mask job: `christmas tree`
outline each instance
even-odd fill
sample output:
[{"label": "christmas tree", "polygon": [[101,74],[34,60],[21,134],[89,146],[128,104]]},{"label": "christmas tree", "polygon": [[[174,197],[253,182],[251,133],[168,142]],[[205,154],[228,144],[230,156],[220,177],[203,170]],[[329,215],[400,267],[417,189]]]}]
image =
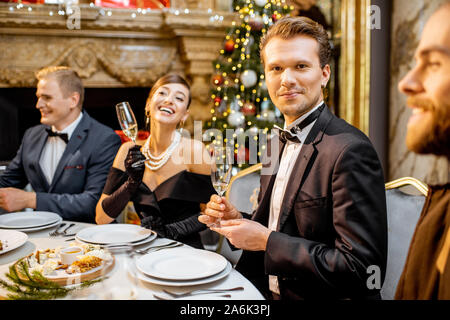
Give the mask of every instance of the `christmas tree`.
[{"label": "christmas tree", "polygon": [[[263,67],[260,60],[259,49],[260,39],[274,22],[290,12],[293,8],[286,4],[284,0],[235,0],[233,4],[234,10],[239,13],[239,22],[234,21],[228,30],[218,59],[213,62],[215,71],[211,80],[211,95],[212,101],[211,120],[206,123],[206,129],[218,129],[221,134],[216,135],[210,130],[205,133],[204,141],[208,141],[216,139],[217,143],[225,143],[234,148],[235,158],[235,164],[240,168],[259,162],[259,158],[264,151],[266,138],[274,124],[283,124],[282,114],[275,107],[270,100],[265,82]],[[249,158],[251,153],[248,148],[249,144],[254,144],[259,140],[256,159],[254,154]]]}]

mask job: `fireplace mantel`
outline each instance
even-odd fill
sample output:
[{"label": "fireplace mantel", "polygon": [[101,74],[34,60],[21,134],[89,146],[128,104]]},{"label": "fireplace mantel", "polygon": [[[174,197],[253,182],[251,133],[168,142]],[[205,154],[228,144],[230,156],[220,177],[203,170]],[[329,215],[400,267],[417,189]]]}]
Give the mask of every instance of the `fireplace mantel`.
[{"label": "fireplace mantel", "polygon": [[[0,87],[35,87],[36,83],[34,75],[37,70],[47,65],[67,65],[76,70],[83,79],[85,87],[99,88],[116,87],[151,87],[159,77],[169,72],[175,72],[183,75],[191,82],[193,101],[193,116],[197,119],[204,119],[207,114],[205,110],[209,100],[209,79],[213,71],[212,61],[218,57],[225,35],[226,28],[230,26],[235,17],[234,13],[218,11],[200,5],[160,10],[149,10],[144,13],[129,9],[119,9],[92,7],[88,4],[80,4],[71,16],[57,14],[61,8],[56,5],[27,5],[20,8],[11,3],[0,3]],[[179,5],[184,2],[173,2]],[[74,20],[77,14],[80,19]]]}]

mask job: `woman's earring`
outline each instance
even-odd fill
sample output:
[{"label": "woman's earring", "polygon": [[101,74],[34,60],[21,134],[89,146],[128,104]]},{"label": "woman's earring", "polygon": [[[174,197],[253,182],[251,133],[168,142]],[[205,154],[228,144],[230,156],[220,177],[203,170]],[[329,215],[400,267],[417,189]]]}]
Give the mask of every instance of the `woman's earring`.
[{"label": "woman's earring", "polygon": [[146,110],[145,113],[145,118],[146,116],[145,123],[145,131],[150,132],[150,114],[149,110]]},{"label": "woman's earring", "polygon": [[180,134],[182,134],[183,129],[184,125],[184,120],[182,120],[178,123],[177,128],[178,129]]}]

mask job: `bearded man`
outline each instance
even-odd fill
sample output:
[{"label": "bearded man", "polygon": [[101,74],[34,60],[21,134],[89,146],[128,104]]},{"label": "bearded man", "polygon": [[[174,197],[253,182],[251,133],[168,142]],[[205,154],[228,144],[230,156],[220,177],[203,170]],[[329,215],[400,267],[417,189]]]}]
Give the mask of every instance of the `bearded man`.
[{"label": "bearded man", "polygon": [[[414,110],[408,122],[406,142],[408,148],[415,153],[444,156],[450,159],[450,22],[450,2],[447,2],[434,13],[425,26],[415,57],[417,64],[399,83],[399,90],[408,96],[407,105]],[[442,185],[430,186],[428,194],[412,240],[403,272],[398,284],[395,299],[450,299],[450,265],[448,257],[450,250],[450,183]]]}]

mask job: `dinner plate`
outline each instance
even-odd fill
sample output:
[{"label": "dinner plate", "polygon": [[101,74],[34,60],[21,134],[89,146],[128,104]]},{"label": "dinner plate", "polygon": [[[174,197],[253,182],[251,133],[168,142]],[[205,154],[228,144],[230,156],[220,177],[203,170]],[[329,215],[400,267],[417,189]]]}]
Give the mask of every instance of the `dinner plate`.
[{"label": "dinner plate", "polygon": [[28,235],[22,232],[15,230],[0,230],[0,240],[2,243],[3,248],[4,249],[0,250],[0,254],[6,253],[19,247],[26,243],[27,239],[28,239]]},{"label": "dinner plate", "polygon": [[13,229],[18,229],[38,227],[52,224],[59,220],[60,216],[56,213],[44,211],[24,211],[22,212],[17,212],[6,214],[0,215],[0,228]]},{"label": "dinner plate", "polygon": [[114,244],[131,243],[134,245],[142,244],[146,240],[151,237],[156,238],[156,233],[149,229],[144,228],[140,226],[132,224],[111,224],[109,225],[100,225],[83,229],[79,231],[76,235],[77,240],[93,244],[106,245]]},{"label": "dinner plate", "polygon": [[54,227],[59,225],[62,221],[63,220],[60,216],[59,219],[55,222],[50,224],[37,227],[25,228],[13,229],[17,231],[28,232],[32,232],[41,230]]},{"label": "dinner plate", "polygon": [[[147,244],[154,240],[157,236],[156,232],[152,231],[151,230],[152,234],[149,237],[141,241],[136,242],[132,243],[128,243],[126,244],[130,244],[134,247],[141,246],[139,245]],[[84,241],[79,238],[76,236],[75,235],[75,240],[79,241],[77,242],[92,244],[98,244],[96,243],[95,243]],[[100,244],[99,244],[97,245],[104,246],[106,245]],[[123,243],[116,243],[118,245]]]},{"label": "dinner plate", "polygon": [[[227,261],[225,269],[218,273],[212,276],[200,279],[190,280],[167,280],[155,278],[149,276],[143,273],[136,269],[136,277],[141,280],[148,283],[160,285],[171,286],[192,286],[205,284],[220,280],[227,276],[232,270],[232,266],[230,262]],[[131,272],[131,270],[128,271]],[[170,249],[173,250],[175,249]]]},{"label": "dinner plate", "polygon": [[222,256],[216,253],[210,251],[198,249],[180,247],[169,250],[163,250],[149,253],[141,257],[137,260],[136,265],[139,271],[151,277],[167,280],[191,280],[204,278],[212,276],[224,270],[227,264],[227,260]]}]

